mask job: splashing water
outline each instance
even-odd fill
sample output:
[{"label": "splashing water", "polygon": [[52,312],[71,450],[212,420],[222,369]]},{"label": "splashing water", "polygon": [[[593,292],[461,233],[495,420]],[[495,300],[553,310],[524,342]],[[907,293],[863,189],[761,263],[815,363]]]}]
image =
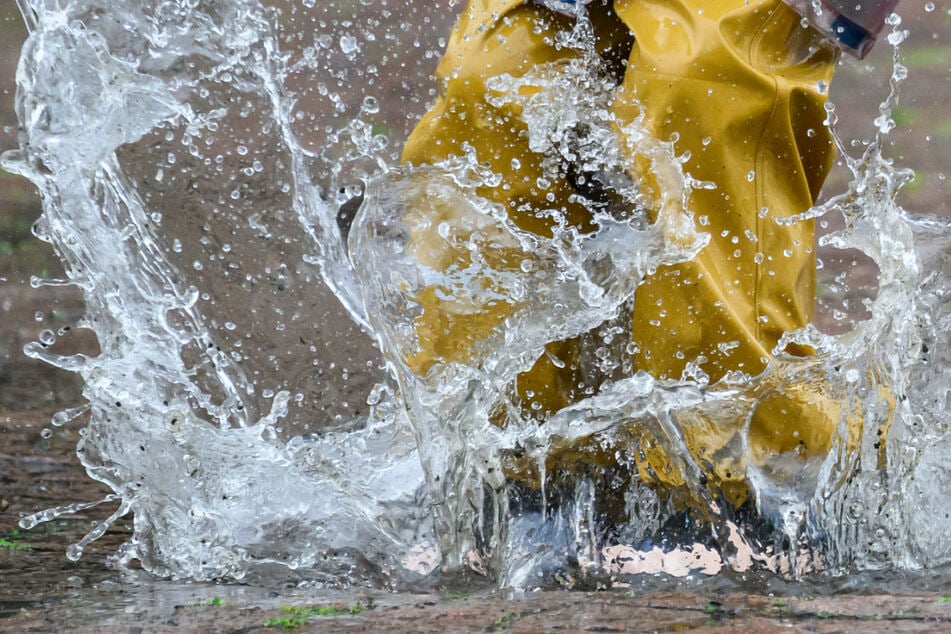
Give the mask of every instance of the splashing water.
[{"label": "splashing water", "polygon": [[[652,140],[637,120],[617,135],[608,111],[613,89],[592,70],[591,38],[583,18],[564,44],[580,51],[578,61],[490,79],[488,100],[520,106],[533,150],[554,157],[580,147],[572,132],[582,120],[590,129],[580,145],[586,169],[612,177],[625,212],[598,211],[596,232],[581,233],[557,219],[550,239],[523,231],[476,191],[499,182],[472,154],[423,168],[396,167],[398,146],[417,116],[384,108],[392,75],[416,95],[438,52],[424,51],[409,62],[393,52],[422,48],[410,23],[392,22],[383,0],[342,8],[275,10],[251,0],[170,0],[146,7],[81,0],[20,0],[30,31],[17,74],[21,149],[4,154],[4,167],[29,177],[40,190],[45,210],[35,233],[55,247],[87,303],[82,326],[96,331],[100,355],[59,357],[38,341],[26,353],[82,375],[88,406],[56,415],[54,425],[71,424],[90,413],[77,451],[90,476],[113,488],[117,511],[67,552],[74,559],[118,517],[134,513],[134,535],[116,557],[121,564],[136,559],[155,574],[202,579],[241,576],[272,565],[315,570],[329,580],[412,580],[441,568],[471,567],[514,587],[661,572],[678,575],[759,569],[785,576],[840,575],[859,570],[938,570],[951,564],[951,519],[940,512],[951,488],[949,413],[949,226],[943,219],[910,217],[894,203],[908,176],[881,153],[904,68],[897,62],[898,22],[888,41],[897,48],[891,94],[883,105],[876,137],[856,159],[840,148],[852,176],[848,191],[790,221],[842,217],[844,228],[821,238],[821,248],[863,251],[878,267],[878,293],[866,300],[867,319],[834,336],[811,326],[783,338],[816,349],[810,358],[777,354],[759,377],[732,374],[712,385],[698,367],[676,382],[624,370],[630,327],[624,318],[642,276],[660,265],[691,259],[707,242],[690,213],[690,191],[715,185],[691,180],[670,144]],[[759,464],[749,458],[749,418],[763,399],[789,385],[809,385],[845,407],[831,452],[807,462]],[[414,354],[419,292],[433,286],[472,310],[502,300],[515,308],[505,327],[467,359],[419,377],[405,362]],[[539,425],[512,403],[512,380],[545,353],[546,343],[586,336],[585,366],[602,389]],[[630,431],[648,428],[668,457],[685,494],[665,497],[634,479],[617,486],[611,467],[545,478],[546,458],[587,437],[606,448],[644,451]],[[756,501],[754,513],[727,509],[709,491],[683,437],[713,422],[731,438],[720,450],[745,471]],[[622,166],[633,150],[647,159],[663,193],[658,219],[647,222],[647,202]],[[424,263],[436,232],[440,249],[469,251],[467,267],[438,271]],[[541,472],[539,492],[508,478],[513,460]],[[313,43],[288,32],[287,15],[313,19]],[[422,207],[452,210],[453,222],[428,226]],[[79,507],[46,510],[20,522],[27,528]],[[385,367],[354,324],[371,333],[387,361]]]}]

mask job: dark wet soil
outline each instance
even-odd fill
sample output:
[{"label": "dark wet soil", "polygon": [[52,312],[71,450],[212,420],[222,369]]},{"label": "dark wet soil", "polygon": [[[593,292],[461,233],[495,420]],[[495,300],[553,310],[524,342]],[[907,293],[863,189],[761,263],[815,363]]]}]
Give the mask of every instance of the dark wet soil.
[{"label": "dark wet soil", "polygon": [[[475,592],[384,593],[377,591],[332,591],[270,583],[218,585],[162,581],[139,570],[115,570],[105,560],[129,536],[131,519],[120,520],[75,563],[65,557],[66,549],[115,508],[111,505],[66,515],[27,532],[16,527],[22,516],[61,504],[102,499],[109,490],[88,478],[74,454],[80,423],[42,433],[56,410],[81,404],[81,384],[76,377],[25,357],[21,347],[45,328],[55,330],[75,323],[82,314],[81,298],[70,288],[31,288],[29,276],[58,277],[62,270],[48,249],[30,236],[30,226],[41,210],[29,183],[0,172],[0,632],[199,632],[306,631],[575,631],[926,632],[951,631],[951,588],[924,593],[895,580],[892,593],[863,594],[861,584],[854,584],[848,593],[814,597],[809,588],[787,583],[777,595],[725,593],[703,585],[671,591],[622,589],[596,593],[551,591],[516,595],[482,590]],[[901,127],[892,137],[890,152],[896,160],[917,170],[918,176],[904,192],[902,202],[910,210],[945,215],[951,213],[951,152],[951,112],[944,103],[951,94],[951,12],[941,4],[929,13],[922,2],[905,1],[904,16],[915,31],[904,52],[911,71],[896,118]],[[854,63],[840,72],[833,91],[842,119],[840,127],[847,138],[866,138],[883,92],[883,51],[876,51],[875,71]],[[12,1],[0,3],[0,147],[15,147],[15,120],[12,114],[12,79],[23,30]],[[67,337],[69,349],[95,353],[95,341],[88,332]],[[845,182],[841,171],[829,179],[833,191]]]}]

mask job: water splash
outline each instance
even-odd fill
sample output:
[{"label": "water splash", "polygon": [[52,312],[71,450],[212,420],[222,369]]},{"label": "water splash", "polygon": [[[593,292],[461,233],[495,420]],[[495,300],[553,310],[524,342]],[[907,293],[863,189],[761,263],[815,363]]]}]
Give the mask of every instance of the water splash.
[{"label": "water splash", "polygon": [[[82,375],[90,418],[77,451],[90,476],[110,486],[118,510],[67,553],[73,559],[118,516],[134,514],[134,535],[116,557],[162,575],[202,579],[241,576],[268,566],[315,570],[338,582],[402,580],[468,566],[519,588],[549,581],[606,583],[640,573],[699,574],[760,569],[784,576],[941,568],[951,562],[951,520],[932,511],[948,492],[949,324],[947,221],[905,215],[894,199],[908,176],[881,153],[904,68],[897,62],[898,23],[889,41],[897,48],[892,93],[883,104],[876,137],[856,159],[840,148],[853,177],[847,192],[795,219],[844,217],[844,228],[823,238],[821,247],[865,252],[878,268],[878,291],[866,301],[867,318],[839,335],[808,327],[783,339],[815,348],[812,358],[777,354],[759,377],[731,375],[712,385],[697,367],[675,382],[626,371],[625,315],[642,275],[662,264],[687,260],[706,244],[690,213],[690,191],[711,185],[691,180],[669,143],[653,141],[636,120],[618,137],[607,109],[613,88],[594,72],[585,20],[561,44],[579,48],[579,61],[489,81],[489,99],[520,106],[534,150],[553,157],[577,152],[615,188],[621,206],[598,210],[595,231],[582,234],[555,216],[550,240],[520,229],[477,191],[499,180],[471,155],[423,168],[396,167],[398,145],[415,118],[385,108],[387,64],[419,69],[413,95],[437,52],[421,46],[409,22],[386,23],[387,5],[278,11],[253,1],[174,0],[148,7],[20,0],[31,33],[17,72],[21,149],[4,155],[4,166],[36,182],[45,207],[35,233],[55,247],[87,302],[83,327],[94,329],[102,352],[97,356],[56,356],[39,342],[25,352]],[[846,404],[831,453],[806,461],[764,463],[750,458],[749,418],[770,395],[790,385],[809,385],[831,401]],[[417,350],[413,326],[421,290],[434,286],[475,310],[495,300],[515,307],[504,329],[467,359],[421,377],[405,363]],[[512,402],[511,380],[534,363],[549,342],[592,333],[584,363],[601,390],[538,425]],[[632,430],[647,430],[669,457],[683,491],[667,497],[608,468],[545,476],[546,458],[589,438],[623,465],[625,452],[650,451]],[[711,494],[684,438],[712,422],[730,434],[717,453],[745,472],[757,503],[735,512]],[[623,162],[634,148],[649,159],[664,195],[656,222],[647,222],[647,203]],[[421,255],[434,244],[471,253],[469,267],[440,273]],[[314,22],[313,42],[294,43],[287,16]],[[539,491],[506,477],[513,463],[539,473]],[[453,211],[453,223],[427,224],[419,203]],[[375,337],[391,375],[354,326],[340,326],[344,314]],[[77,507],[48,510],[22,521],[28,527]],[[424,49],[415,63],[393,58],[414,48]],[[74,424],[78,411],[60,414],[53,424]],[[346,402],[353,394],[369,394],[367,407]]]}]

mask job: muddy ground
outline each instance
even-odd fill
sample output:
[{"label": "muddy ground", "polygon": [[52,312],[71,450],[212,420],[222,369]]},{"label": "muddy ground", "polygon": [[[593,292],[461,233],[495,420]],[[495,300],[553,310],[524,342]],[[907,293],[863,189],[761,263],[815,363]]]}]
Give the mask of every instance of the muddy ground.
[{"label": "muddy ground", "polygon": [[[0,172],[0,632],[75,631],[79,632],[272,631],[287,628],[315,631],[544,631],[797,631],[820,632],[951,631],[951,588],[895,579],[867,595],[859,582],[839,592],[816,597],[817,589],[789,584],[776,587],[754,586],[748,594],[692,582],[669,589],[618,589],[605,592],[545,592],[517,595],[476,587],[436,588],[423,593],[320,590],[271,581],[228,585],[179,583],[156,579],[139,570],[116,570],[105,564],[106,557],[129,535],[129,520],[120,521],[75,564],[65,558],[65,549],[112,509],[102,508],[71,514],[27,532],[15,527],[21,516],[57,505],[100,498],[109,492],[88,478],[74,455],[77,428],[58,429],[51,435],[43,434],[54,411],[82,403],[79,379],[25,357],[20,350],[43,329],[69,326],[82,315],[82,300],[70,288],[31,288],[29,276],[56,277],[62,272],[50,250],[30,236],[30,227],[41,209],[29,182]],[[951,10],[940,6],[928,12],[925,3],[906,1],[904,15],[914,34],[903,51],[911,73],[895,117],[900,126],[891,141],[890,156],[917,171],[916,179],[904,190],[902,202],[910,211],[950,214],[951,114],[945,103],[951,91]],[[880,49],[869,64],[849,64],[840,71],[833,93],[843,119],[841,129],[848,139],[868,136],[886,78],[887,55]],[[16,121],[12,113],[13,77],[18,50],[25,35],[13,0],[0,0],[0,147],[16,146]],[[89,336],[74,339],[75,348],[95,353],[95,341]],[[829,190],[842,186],[841,172],[830,179]]]}]

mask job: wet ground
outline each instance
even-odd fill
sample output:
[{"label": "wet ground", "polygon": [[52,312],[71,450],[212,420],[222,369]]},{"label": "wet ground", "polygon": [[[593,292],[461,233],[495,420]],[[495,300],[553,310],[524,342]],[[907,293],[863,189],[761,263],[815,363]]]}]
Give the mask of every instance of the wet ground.
[{"label": "wet ground", "polygon": [[[602,592],[544,592],[515,595],[467,587],[398,594],[355,590],[331,591],[271,580],[229,585],[175,583],[154,578],[139,570],[114,570],[105,559],[129,536],[129,518],[119,521],[74,564],[65,557],[66,549],[113,509],[108,504],[24,531],[16,527],[22,515],[63,504],[99,499],[109,492],[86,476],[74,453],[79,431],[75,424],[46,433],[53,412],[82,403],[79,379],[24,357],[20,349],[43,329],[71,326],[82,314],[81,298],[70,288],[31,288],[29,276],[56,277],[62,273],[53,254],[30,235],[30,227],[40,212],[39,202],[27,181],[0,173],[0,631],[19,632],[74,631],[121,632],[310,630],[481,631],[650,631],[719,630],[840,632],[851,631],[951,631],[951,588],[895,579],[867,595],[859,581],[842,592],[816,596],[817,589],[789,584],[742,594],[690,581],[672,589],[625,588]],[[927,12],[925,4],[907,1],[904,15],[915,30],[904,52],[912,74],[905,87],[890,155],[919,174],[902,195],[907,209],[946,215],[951,213],[951,151],[951,113],[944,103],[951,93],[951,11],[943,6]],[[840,73],[834,92],[847,138],[868,136],[887,75],[881,68],[886,56],[878,50],[871,69],[854,63]],[[14,67],[24,33],[13,0],[0,0],[0,147],[15,147],[15,119],[11,112]],[[93,336],[71,337],[75,349],[95,353]],[[843,182],[841,174],[829,180],[832,189]]]},{"label": "wet ground", "polygon": [[492,631],[652,631],[719,630],[817,632],[931,632],[951,630],[951,588],[929,587],[926,580],[892,584],[895,592],[882,592],[880,580],[868,595],[858,580],[845,593],[792,583],[777,585],[761,579],[749,582],[760,591],[739,594],[734,585],[695,578],[667,584],[661,579],[645,579],[645,587],[618,588],[603,592],[552,591],[515,594],[486,588],[484,584],[459,582],[421,592],[394,593],[359,589],[335,590],[284,579],[263,579],[241,584],[184,583],[157,579],[140,570],[116,570],[104,562],[129,535],[128,519],[118,522],[75,563],[65,557],[64,550],[112,510],[111,505],[68,515],[30,531],[17,530],[15,523],[21,515],[65,502],[97,499],[109,492],[86,477],[73,452],[77,434],[67,428],[43,439],[41,432],[52,409],[0,416],[2,513],[0,523],[0,632],[171,632],[175,631],[236,632],[294,630],[303,631]]}]

